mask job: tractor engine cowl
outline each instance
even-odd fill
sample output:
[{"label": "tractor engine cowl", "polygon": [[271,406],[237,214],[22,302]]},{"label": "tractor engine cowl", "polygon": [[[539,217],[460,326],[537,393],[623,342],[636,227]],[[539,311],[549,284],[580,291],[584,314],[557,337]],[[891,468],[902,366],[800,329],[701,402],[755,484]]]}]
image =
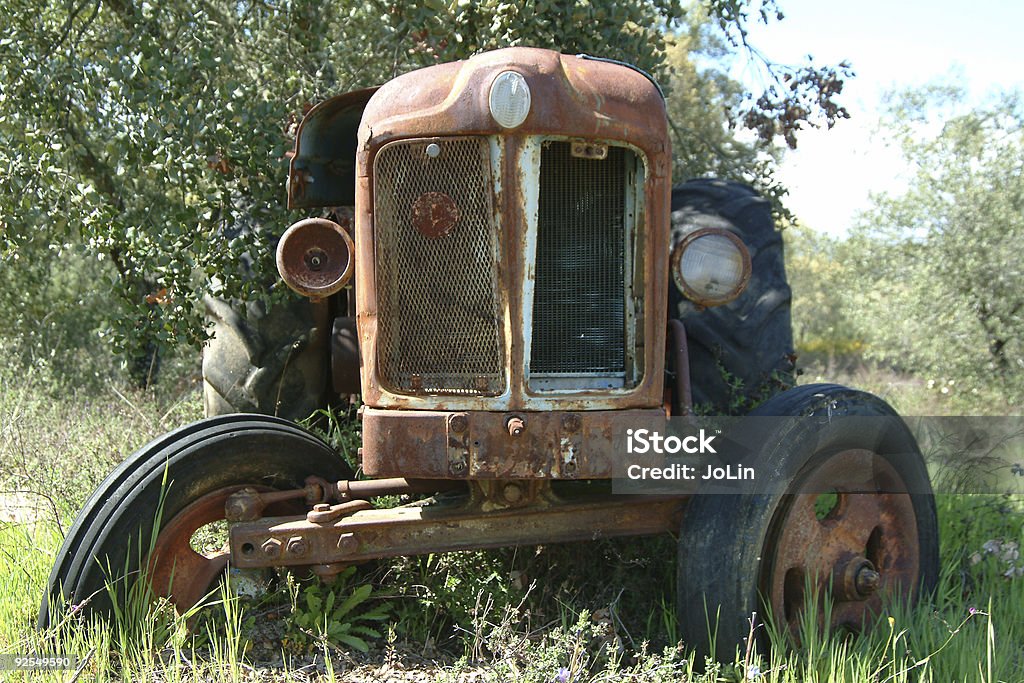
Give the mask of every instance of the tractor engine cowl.
[{"label": "tractor engine cowl", "polygon": [[[661,411],[663,385],[670,165],[664,102],[654,82],[629,66],[528,48],[511,48],[406,74],[383,86],[368,102],[360,125],[356,172],[356,285],[364,412],[363,467],[370,476],[479,477],[610,477],[611,425]],[[469,415],[472,435],[459,455],[453,453],[451,423]],[[563,445],[562,418],[570,412],[584,425]],[[529,426],[518,436],[511,436],[505,424],[510,416],[521,416]],[[566,466],[566,448],[588,456]]]}]

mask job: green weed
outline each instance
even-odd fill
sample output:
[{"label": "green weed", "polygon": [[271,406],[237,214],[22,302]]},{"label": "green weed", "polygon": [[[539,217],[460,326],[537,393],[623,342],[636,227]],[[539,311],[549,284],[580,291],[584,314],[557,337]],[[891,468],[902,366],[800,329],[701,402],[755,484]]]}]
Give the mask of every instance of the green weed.
[{"label": "green weed", "polygon": [[375,625],[387,621],[391,611],[391,605],[386,602],[378,602],[371,607],[365,604],[373,598],[373,586],[367,583],[352,587],[350,582],[356,571],[356,567],[348,567],[336,576],[330,584],[314,583],[301,588],[293,584],[293,610],[287,634],[288,645],[308,648],[312,645],[337,644],[353,648],[361,652],[369,652],[368,638],[378,639],[383,636]]},{"label": "green weed", "polygon": [[[372,644],[370,634],[346,631],[372,646],[369,658],[409,656],[426,678],[544,681],[758,681],[788,683],[856,681],[1009,681],[1024,681],[1024,568],[1024,505],[1018,496],[937,495],[942,545],[942,571],[937,592],[913,606],[889,604],[865,633],[853,635],[825,630],[808,620],[797,645],[782,648],[784,637],[775,635],[771,652],[749,651],[740,643],[729,666],[695,661],[691,651],[676,642],[674,592],[676,545],[670,537],[443,554],[376,562],[358,576],[346,576],[342,587],[309,586],[312,604],[298,585],[294,609],[284,587],[261,601],[245,601],[226,590],[211,597],[192,631],[188,630],[190,615],[174,615],[164,604],[141,601],[123,609],[120,626],[55,615],[53,628],[41,633],[33,629],[39,599],[68,522],[97,483],[127,451],[199,413],[197,396],[167,400],[136,391],[73,397],[73,403],[55,403],[33,389],[31,377],[22,382],[0,375],[0,491],[15,491],[33,507],[14,510],[21,518],[0,525],[0,653],[54,652],[74,656],[83,667],[78,680],[230,681],[252,679],[254,669],[273,682],[348,679],[358,647],[330,635],[331,624],[362,626],[390,637]],[[7,681],[69,681],[75,672],[1,672]],[[282,652],[288,630],[310,631],[300,652]],[[363,619],[385,600],[393,606],[383,619]],[[351,596],[369,596],[342,610]],[[424,663],[423,652],[440,663]]]}]

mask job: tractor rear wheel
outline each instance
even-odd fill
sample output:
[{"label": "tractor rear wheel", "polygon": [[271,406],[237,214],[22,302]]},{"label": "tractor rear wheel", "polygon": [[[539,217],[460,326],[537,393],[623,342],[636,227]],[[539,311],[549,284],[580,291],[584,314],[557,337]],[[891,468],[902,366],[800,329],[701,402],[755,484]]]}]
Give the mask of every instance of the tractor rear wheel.
[{"label": "tractor rear wheel", "polygon": [[752,275],[745,291],[735,300],[725,305],[702,309],[683,297],[674,284],[669,287],[669,315],[682,321],[686,329],[693,403],[699,414],[740,414],[748,412],[753,405],[794,384],[794,355],[790,313],[791,291],[786,278],[781,233],[775,229],[769,203],[748,186],[740,183],[715,179],[697,179],[676,186],[672,192],[672,244],[677,243],[682,236],[699,228],[714,227],[727,229],[741,238],[751,254]]},{"label": "tractor rear wheel", "polygon": [[326,304],[313,304],[307,299],[294,298],[268,308],[265,302],[257,301],[240,304],[208,295],[204,299],[207,321],[211,323],[213,336],[204,348],[202,366],[205,413],[207,417],[233,413],[260,413],[301,421],[327,405],[328,392],[330,323]]}]

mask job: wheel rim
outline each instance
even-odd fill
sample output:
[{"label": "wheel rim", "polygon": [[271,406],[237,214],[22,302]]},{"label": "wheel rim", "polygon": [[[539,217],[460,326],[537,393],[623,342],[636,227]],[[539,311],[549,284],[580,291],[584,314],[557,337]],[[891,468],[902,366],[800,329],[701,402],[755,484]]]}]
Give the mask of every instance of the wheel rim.
[{"label": "wheel rim", "polygon": [[[820,464],[792,488],[765,547],[771,559],[769,576],[761,583],[776,623],[797,638],[809,585],[818,597],[818,623],[823,626],[825,613],[833,630],[861,631],[865,621],[880,613],[884,595],[912,595],[917,583],[921,563],[916,514],[904,481],[887,460],[870,451],[857,449],[839,452]],[[826,612],[824,600],[831,601]]]},{"label": "wheel rim", "polygon": [[[274,489],[261,486],[232,486],[215,490],[188,504],[161,529],[154,542],[147,564],[147,575],[154,597],[165,597],[181,613],[195,605],[205,596],[216,579],[223,574],[229,562],[229,550],[225,547],[202,554],[191,546],[192,536],[203,526],[225,519],[225,503],[232,494],[244,488],[267,492]],[[287,514],[294,511],[294,507],[281,503],[267,508],[266,513]]]}]

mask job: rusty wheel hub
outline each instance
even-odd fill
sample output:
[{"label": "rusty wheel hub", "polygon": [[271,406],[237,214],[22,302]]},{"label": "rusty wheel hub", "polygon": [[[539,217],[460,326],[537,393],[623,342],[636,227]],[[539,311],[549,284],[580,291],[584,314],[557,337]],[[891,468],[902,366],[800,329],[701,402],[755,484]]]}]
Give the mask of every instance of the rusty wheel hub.
[{"label": "rusty wheel hub", "polygon": [[785,622],[791,634],[797,634],[805,606],[817,599],[820,611],[824,600],[831,600],[831,628],[859,632],[867,619],[879,612],[884,595],[908,595],[915,587],[920,562],[916,518],[906,485],[887,460],[868,450],[847,450],[830,457],[793,488],[765,548],[771,557],[769,576],[764,577],[765,591],[777,623]]}]

